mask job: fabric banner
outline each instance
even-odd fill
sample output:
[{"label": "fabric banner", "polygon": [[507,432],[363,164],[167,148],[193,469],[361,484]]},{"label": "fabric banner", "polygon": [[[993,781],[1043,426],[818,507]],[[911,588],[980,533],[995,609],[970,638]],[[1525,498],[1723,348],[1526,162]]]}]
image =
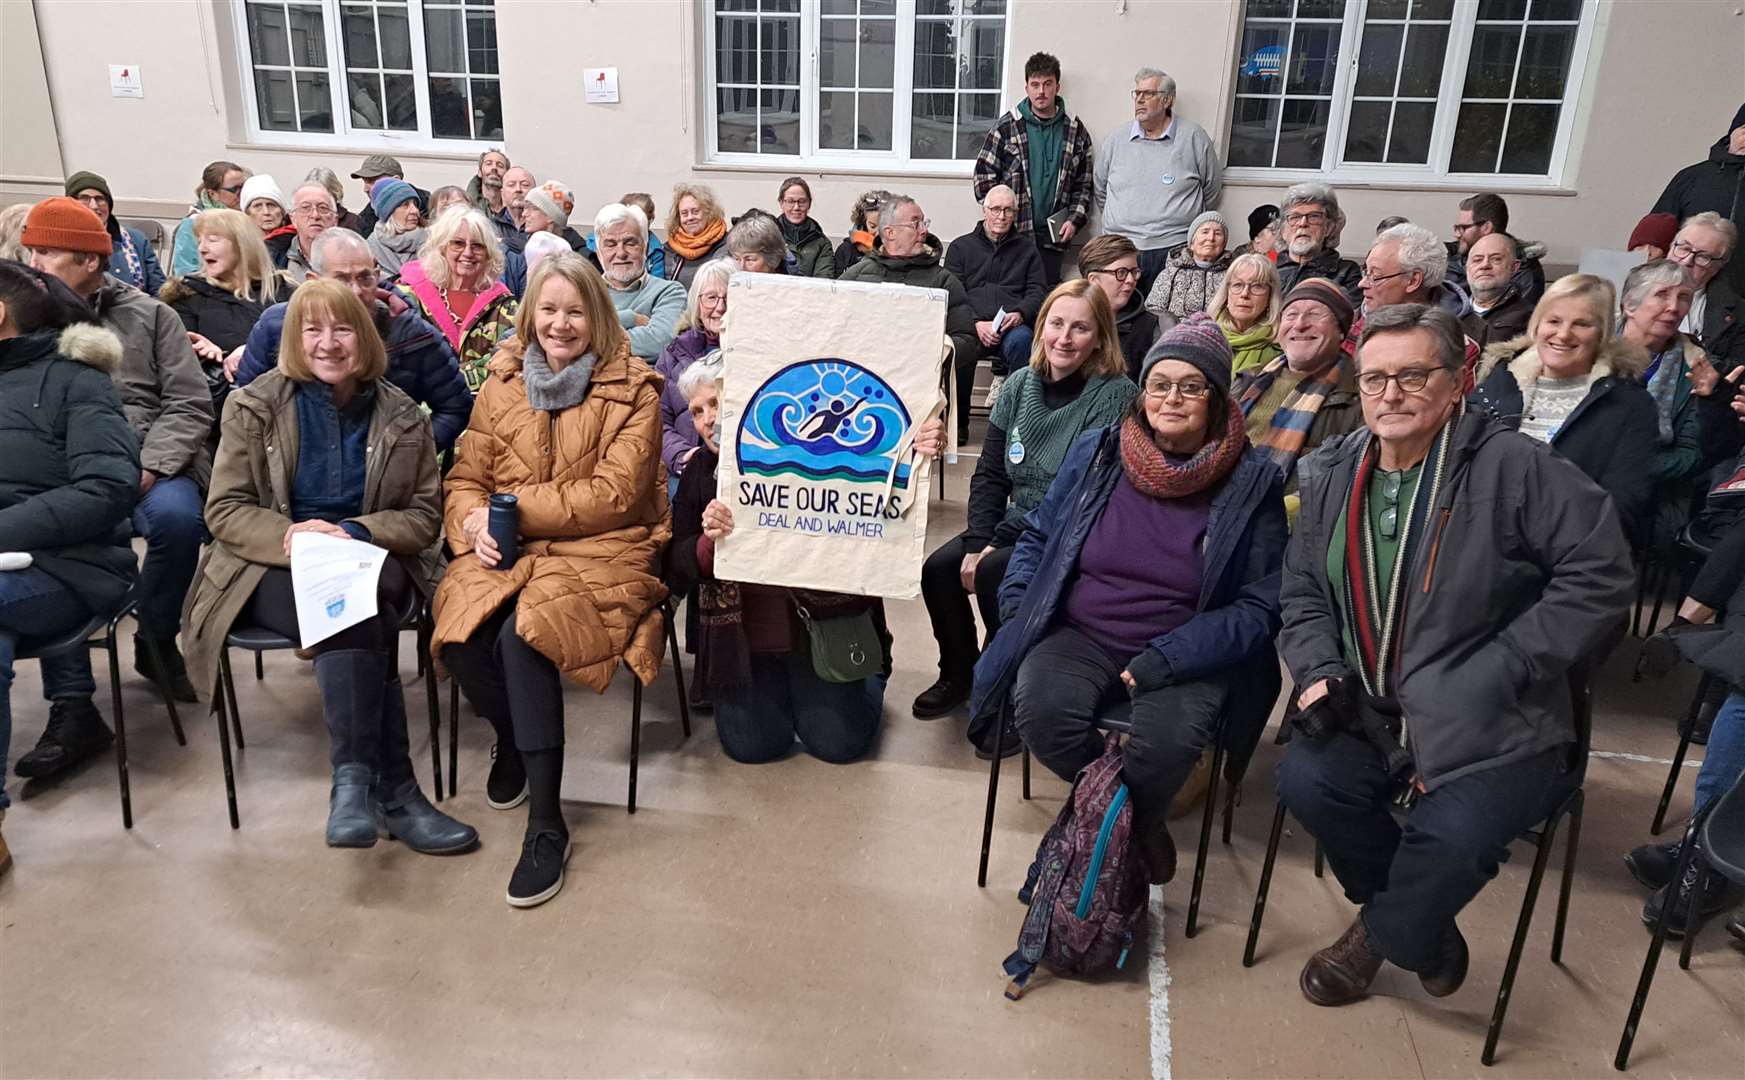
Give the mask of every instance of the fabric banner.
[{"label": "fabric banner", "polygon": [[916,458],[910,449],[916,429],[943,408],[941,371],[947,294],[941,290],[737,272],[730,281],[722,335],[723,385],[720,397],[718,495],[733,511],[734,532],[715,548],[715,574],[720,579],[893,598],[917,596],[927,528],[927,493],[932,462]]}]

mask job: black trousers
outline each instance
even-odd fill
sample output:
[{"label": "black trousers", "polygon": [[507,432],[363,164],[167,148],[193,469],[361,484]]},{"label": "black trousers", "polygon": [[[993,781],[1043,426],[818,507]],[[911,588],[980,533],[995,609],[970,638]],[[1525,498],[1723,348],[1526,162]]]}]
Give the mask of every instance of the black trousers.
[{"label": "black trousers", "polygon": [[[395,659],[401,624],[417,602],[416,589],[408,573],[398,559],[390,557],[384,563],[377,589],[378,614],[316,644],[309,651],[316,655],[332,651],[351,649],[384,652]],[[272,567],[268,569],[238,619],[238,625],[254,625],[293,640],[300,640],[291,574],[287,568]]]},{"label": "black trousers", "polygon": [[564,718],[561,677],[554,663],[517,635],[515,617],[518,595],[505,602],[467,641],[443,646],[443,662],[454,675],[476,712],[492,724],[502,748],[523,751],[559,750],[564,746]]},{"label": "black trousers", "polygon": [[[961,534],[934,551],[925,560],[922,571],[922,591],[940,653],[939,666],[942,678],[967,687],[980,652],[973,614],[959,575],[962,560],[969,552]],[[1001,547],[987,554],[977,566],[975,578],[976,600],[986,631],[985,639],[990,641],[999,628],[998,591],[1013,551],[1012,547]]]},{"label": "black trousers", "polygon": [[1050,291],[1062,281],[1062,267],[1065,253],[1064,249],[1049,246],[1044,238],[1047,234],[1043,232],[1033,232],[1035,243],[1042,265],[1046,286]]}]

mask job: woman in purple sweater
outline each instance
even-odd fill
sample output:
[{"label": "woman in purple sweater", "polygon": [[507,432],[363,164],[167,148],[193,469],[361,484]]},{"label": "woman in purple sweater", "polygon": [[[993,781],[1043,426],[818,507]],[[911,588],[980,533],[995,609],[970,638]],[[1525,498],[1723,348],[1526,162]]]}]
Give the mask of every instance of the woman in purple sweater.
[{"label": "woman in purple sweater", "polygon": [[685,311],[678,325],[680,331],[656,361],[656,371],[665,381],[661,394],[662,439],[661,458],[665,466],[670,500],[674,496],[685,465],[696,452],[700,441],[686,402],[678,389],[680,376],[696,361],[718,347],[722,320],[726,312],[728,280],[735,268],[730,259],[711,260],[698,269],[692,282]]}]

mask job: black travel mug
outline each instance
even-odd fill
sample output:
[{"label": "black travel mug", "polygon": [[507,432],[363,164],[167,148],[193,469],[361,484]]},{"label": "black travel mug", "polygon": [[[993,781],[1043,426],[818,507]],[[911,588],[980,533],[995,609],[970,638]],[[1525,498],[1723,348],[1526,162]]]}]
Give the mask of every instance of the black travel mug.
[{"label": "black travel mug", "polygon": [[513,566],[518,556],[518,520],[519,514],[517,497],[512,494],[492,494],[489,500],[487,531],[498,548],[500,560],[494,569],[505,570]]}]

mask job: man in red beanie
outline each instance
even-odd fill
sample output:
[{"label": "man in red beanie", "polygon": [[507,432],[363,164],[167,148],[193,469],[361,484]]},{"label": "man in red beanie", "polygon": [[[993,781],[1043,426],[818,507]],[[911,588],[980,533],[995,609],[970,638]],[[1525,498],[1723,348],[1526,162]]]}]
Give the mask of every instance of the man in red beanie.
[{"label": "man in red beanie", "polygon": [[[122,340],[124,357],[112,376],[127,416],[141,443],[141,497],[133,516],[133,527],[146,541],[135,649],[135,669],[191,702],[196,698],[175,642],[184,595],[190,585],[205,532],[202,511],[210,463],[205,447],[214,419],[207,383],[178,316],[166,305],[106,273],[113,242],[97,215],[73,198],[54,197],[37,204],[27,216],[21,238],[34,268],[57,276],[94,307],[102,322]],[[107,747],[113,737],[91,700],[95,689],[87,650],[76,651],[42,660],[44,691],[52,706],[49,724],[36,748],[19,761],[15,770],[23,777],[50,776]],[[143,638],[155,643],[165,670],[154,670]]]},{"label": "man in red beanie", "polygon": [[1632,253],[1639,253],[1648,261],[1665,257],[1672,244],[1679,227],[1679,219],[1671,213],[1651,213],[1646,215],[1637,223],[1628,240],[1626,250]]}]

